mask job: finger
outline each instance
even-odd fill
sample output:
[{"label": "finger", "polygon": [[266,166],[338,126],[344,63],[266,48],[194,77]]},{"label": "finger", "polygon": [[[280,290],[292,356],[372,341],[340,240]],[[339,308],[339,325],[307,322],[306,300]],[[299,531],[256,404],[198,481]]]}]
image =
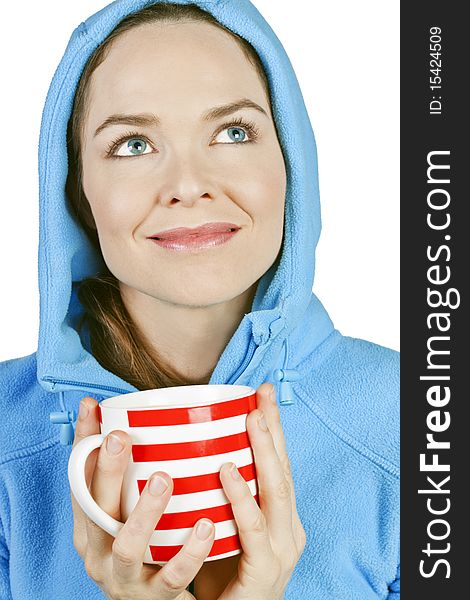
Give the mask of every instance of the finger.
[{"label": "finger", "polygon": [[[105,441],[101,447],[97,458],[95,470],[91,484],[91,493],[96,502],[104,511],[117,520],[121,520],[121,493],[124,474],[128,466],[132,443],[130,436],[125,431],[114,430],[106,436]],[[87,554],[90,558],[90,561],[99,560],[105,555],[111,554],[114,538],[91,520],[87,516],[86,521],[88,539],[87,540]]]},{"label": "finger", "polygon": [[158,472],[152,475],[147,482],[133,510],[119,532],[112,546],[113,576],[118,585],[140,580],[145,550],[171,496],[173,488],[171,477],[164,473]]},{"label": "finger", "polygon": [[295,534],[296,539],[300,540],[303,536],[303,528],[297,510],[295,488],[285,437],[282,427],[279,408],[274,387],[272,384],[262,384],[257,391],[257,406],[263,411],[281,464],[286,478],[290,485],[292,513],[292,524]]},{"label": "finger", "polygon": [[292,472],[288,456],[285,438],[282,427],[274,386],[271,384],[262,384],[257,391],[257,407],[263,412],[273,439],[274,445],[286,477],[293,486]]},{"label": "finger", "polygon": [[[213,523],[208,519],[200,519],[195,525],[192,530],[189,538],[177,554],[169,561],[154,575],[150,579],[156,598],[160,600],[172,600],[178,597],[184,591],[200,570],[212,547],[215,535],[215,528]],[[210,526],[206,528],[205,524]]]},{"label": "finger", "polygon": [[292,500],[290,483],[287,479],[275,448],[273,438],[265,421],[264,426],[267,430],[263,430],[261,418],[265,415],[257,408],[247,416],[247,430],[254,455],[259,492],[261,510],[265,516],[273,549],[282,551],[287,548],[292,550],[295,546],[292,516]]},{"label": "finger", "polygon": [[[86,397],[81,400],[78,418],[76,423],[74,439],[72,449],[82,440],[91,435],[100,433],[100,427],[98,413],[98,402],[94,399],[90,397]],[[86,521],[87,517],[79,505],[72,492],[71,495],[72,509],[74,517],[74,544],[82,557],[86,548],[87,538]],[[96,449],[88,456],[85,467],[85,478],[89,488],[94,470],[99,449]]]},{"label": "finger", "polygon": [[[273,553],[266,518],[258,505],[247,483],[232,463],[224,463],[220,470],[220,478],[225,493],[230,501],[245,559],[253,566],[261,572],[269,569],[272,565]],[[232,472],[231,468],[232,464],[235,468]],[[289,530],[291,525],[289,522]]]}]

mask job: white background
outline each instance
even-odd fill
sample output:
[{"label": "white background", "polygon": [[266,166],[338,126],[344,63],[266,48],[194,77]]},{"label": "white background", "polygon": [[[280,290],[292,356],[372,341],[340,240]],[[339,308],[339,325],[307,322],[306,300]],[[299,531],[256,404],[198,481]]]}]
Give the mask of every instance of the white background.
[{"label": "white background", "polygon": [[[327,309],[335,325],[343,334],[366,339],[399,350],[399,2],[394,0],[292,0],[288,1],[252,0],[284,45],[297,74],[316,137],[323,227],[318,247],[314,290]],[[36,350],[39,321],[39,294],[37,284],[38,204],[37,153],[42,110],[50,83],[73,29],[83,20],[106,5],[106,0],[82,0],[73,2],[60,0],[30,1],[26,3],[6,3],[2,8],[2,35],[0,39],[0,61],[2,84],[0,103],[2,117],[0,231],[0,360],[27,355]]]}]

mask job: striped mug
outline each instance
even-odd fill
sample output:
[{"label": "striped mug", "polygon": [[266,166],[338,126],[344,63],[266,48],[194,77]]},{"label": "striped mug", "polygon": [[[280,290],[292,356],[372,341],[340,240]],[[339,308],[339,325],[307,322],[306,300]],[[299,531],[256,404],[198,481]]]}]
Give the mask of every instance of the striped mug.
[{"label": "striped mug", "polygon": [[72,450],[68,464],[68,476],[72,493],[84,512],[98,525],[115,538],[124,524],[109,515],[95,502],[87,486],[85,476],[85,464],[90,453],[102,445],[107,435],[115,429],[126,431],[132,440],[132,449],[123,479],[121,494],[121,515],[124,522],[133,510],[150,476],[156,471],[164,471],[172,477],[174,486],[172,495],[150,539],[144,555],[143,563],[164,565],[182,548],[196,522],[203,517],[211,519],[215,526],[215,539],[206,561],[216,560],[239,554],[242,550],[231,505],[223,489],[219,475],[220,469],[225,462],[234,462],[250,488],[252,494],[259,505],[258,487],[253,453],[246,428],[246,415],[257,407],[255,390],[248,386],[224,384],[179,386],[148,390],[125,394],[106,399],[99,404],[100,434],[91,435],[80,441]]}]

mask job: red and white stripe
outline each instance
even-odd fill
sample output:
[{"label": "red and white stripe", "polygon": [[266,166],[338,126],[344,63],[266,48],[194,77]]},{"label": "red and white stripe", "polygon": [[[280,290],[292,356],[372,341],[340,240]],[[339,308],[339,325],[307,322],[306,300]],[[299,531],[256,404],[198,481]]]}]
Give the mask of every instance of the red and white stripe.
[{"label": "red and white stripe", "polygon": [[136,503],[150,475],[157,470],[167,472],[173,478],[174,488],[172,496],[152,535],[144,560],[160,564],[168,561],[179,551],[188,538],[195,523],[202,517],[210,518],[216,526],[215,538],[207,560],[213,560],[237,554],[242,550],[230,502],[224,492],[219,476],[220,467],[227,462],[235,462],[259,505],[254,458],[246,429],[246,415],[256,407],[256,393],[244,397],[195,407],[176,408],[118,409],[104,405],[99,408],[101,430],[104,435],[115,429],[126,430],[134,441],[129,466],[124,476],[123,489],[128,491],[122,498],[122,519],[126,520]]}]

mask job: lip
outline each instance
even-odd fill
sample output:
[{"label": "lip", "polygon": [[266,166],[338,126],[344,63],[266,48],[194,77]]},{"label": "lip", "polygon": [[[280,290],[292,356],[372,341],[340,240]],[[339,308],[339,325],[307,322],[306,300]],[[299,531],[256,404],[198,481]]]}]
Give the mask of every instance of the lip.
[{"label": "lip", "polygon": [[227,232],[231,229],[237,230],[241,227],[233,223],[225,222],[209,222],[200,226],[192,228],[186,227],[182,227],[160,231],[150,236],[151,239],[158,238],[161,240],[168,240],[185,239],[191,236],[200,236]]},{"label": "lip", "polygon": [[214,223],[207,223],[202,226],[194,228],[190,228],[184,227],[162,231],[148,238],[155,244],[168,250],[179,252],[198,251],[221,245],[227,242],[235,236],[240,229],[236,224],[224,222],[218,222]]}]

